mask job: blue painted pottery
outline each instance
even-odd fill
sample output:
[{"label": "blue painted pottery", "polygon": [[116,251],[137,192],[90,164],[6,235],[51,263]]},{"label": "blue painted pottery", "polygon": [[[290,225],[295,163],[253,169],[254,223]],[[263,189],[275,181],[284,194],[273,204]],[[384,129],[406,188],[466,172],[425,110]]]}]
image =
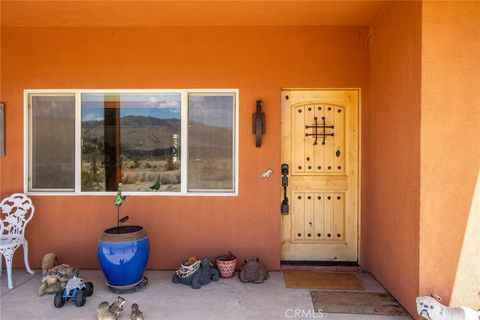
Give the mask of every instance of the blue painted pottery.
[{"label": "blue painted pottery", "polygon": [[98,242],[98,257],[101,268],[110,286],[121,287],[134,285],[141,281],[148,261],[150,249],[150,244],[148,236],[145,229],[140,226],[122,226],[108,229],[103,233]]}]

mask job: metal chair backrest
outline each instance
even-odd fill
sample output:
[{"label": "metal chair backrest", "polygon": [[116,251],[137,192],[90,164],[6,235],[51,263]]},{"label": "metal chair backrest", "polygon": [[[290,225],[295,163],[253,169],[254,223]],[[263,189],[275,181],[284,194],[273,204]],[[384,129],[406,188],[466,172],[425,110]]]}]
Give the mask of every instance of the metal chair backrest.
[{"label": "metal chair backrest", "polygon": [[32,218],[34,214],[35,209],[30,198],[21,193],[15,193],[1,201],[0,206],[0,236],[24,236],[25,227]]}]

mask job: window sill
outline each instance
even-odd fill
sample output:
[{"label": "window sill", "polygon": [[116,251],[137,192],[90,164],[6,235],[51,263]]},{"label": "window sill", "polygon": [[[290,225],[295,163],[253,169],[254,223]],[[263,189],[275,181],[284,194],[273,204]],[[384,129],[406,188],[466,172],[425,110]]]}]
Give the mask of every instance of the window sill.
[{"label": "window sill", "polygon": [[[173,192],[129,192],[123,191],[122,194],[129,196],[142,196],[140,197],[149,196],[157,197],[160,196],[165,196],[188,197],[237,197],[239,192],[193,192],[189,193]],[[36,192],[32,191],[30,192],[26,192],[27,195],[32,196],[112,196],[112,197],[116,195],[116,192],[83,192],[79,193],[73,192]]]}]

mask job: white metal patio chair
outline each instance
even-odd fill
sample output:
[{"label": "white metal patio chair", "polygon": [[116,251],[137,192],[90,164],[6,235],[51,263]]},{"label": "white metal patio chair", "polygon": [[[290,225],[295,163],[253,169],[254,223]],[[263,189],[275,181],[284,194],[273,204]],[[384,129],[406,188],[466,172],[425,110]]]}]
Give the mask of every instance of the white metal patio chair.
[{"label": "white metal patio chair", "polygon": [[[8,282],[8,288],[13,290],[12,271],[12,265],[14,253],[19,247],[23,245],[25,267],[28,273],[34,274],[29,265],[28,258],[28,243],[24,235],[26,226],[33,216],[35,209],[30,198],[21,193],[15,193],[1,201],[0,206],[0,251],[5,259],[6,263]],[[0,275],[2,272],[2,262],[0,259]]]}]

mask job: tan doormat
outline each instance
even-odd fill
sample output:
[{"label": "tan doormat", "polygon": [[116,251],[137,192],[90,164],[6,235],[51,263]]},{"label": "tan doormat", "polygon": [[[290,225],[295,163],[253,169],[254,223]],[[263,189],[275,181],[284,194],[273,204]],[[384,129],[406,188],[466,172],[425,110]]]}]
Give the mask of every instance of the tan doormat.
[{"label": "tan doormat", "polygon": [[352,273],[321,272],[311,271],[284,271],[284,275],[286,286],[287,288],[306,289],[327,289],[350,290],[362,290],[363,286],[360,280]]},{"label": "tan doormat", "polygon": [[400,316],[408,315],[401,305],[388,293],[353,292],[325,291],[311,291],[311,295],[314,307],[315,310],[322,313],[334,313],[357,314],[383,315]]}]

